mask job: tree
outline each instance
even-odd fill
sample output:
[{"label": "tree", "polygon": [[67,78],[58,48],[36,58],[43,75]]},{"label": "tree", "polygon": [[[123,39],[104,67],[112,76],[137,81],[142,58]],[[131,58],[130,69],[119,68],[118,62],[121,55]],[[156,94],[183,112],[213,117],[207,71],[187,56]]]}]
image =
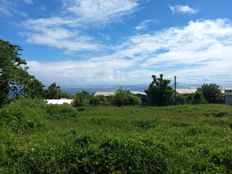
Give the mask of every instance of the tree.
[{"label": "tree", "polygon": [[117,106],[123,106],[136,105],[140,105],[141,103],[141,102],[140,98],[133,94],[129,91],[124,90],[121,88],[120,88],[116,91],[115,95],[112,98],[112,105]]},{"label": "tree", "polygon": [[160,74],[160,77],[158,78],[154,75],[152,75],[153,80],[149,86],[149,87],[145,92],[147,95],[149,104],[153,106],[156,105],[161,106],[166,105],[171,103],[172,98],[174,91],[169,85],[170,84],[170,80],[167,80],[163,78],[163,74]]},{"label": "tree", "polygon": [[30,78],[27,78],[27,82],[25,82],[24,88],[23,92],[25,96],[27,96],[31,98],[43,98],[45,93],[44,89],[44,85],[37,79],[33,76],[30,76]]},{"label": "tree", "polygon": [[28,67],[26,61],[21,58],[19,52],[22,51],[21,47],[17,45],[12,44],[7,41],[0,39],[0,106],[7,103],[9,100],[8,95],[10,91],[20,94],[30,96],[35,88],[34,89],[35,85],[31,85],[35,83],[36,83],[36,89],[33,93],[36,91],[40,91],[44,88],[42,88],[42,83],[38,81],[35,77],[30,75],[27,71]]},{"label": "tree", "polygon": [[46,98],[53,99],[60,99],[61,91],[60,86],[57,86],[56,83],[52,83],[48,88],[46,92]]},{"label": "tree", "polygon": [[192,101],[193,104],[206,104],[207,102],[204,97],[203,93],[200,91],[196,91],[193,96]]},{"label": "tree", "polygon": [[90,104],[90,100],[92,97],[93,96],[89,93],[85,91],[81,91],[83,92],[76,94],[76,96],[72,104],[74,107],[78,107],[87,106]]},{"label": "tree", "polygon": [[203,84],[199,89],[198,87],[197,91],[202,92],[202,93],[204,97],[208,103],[222,103],[223,101],[223,95],[221,89],[221,87],[219,85],[215,84],[211,83],[213,84]]}]

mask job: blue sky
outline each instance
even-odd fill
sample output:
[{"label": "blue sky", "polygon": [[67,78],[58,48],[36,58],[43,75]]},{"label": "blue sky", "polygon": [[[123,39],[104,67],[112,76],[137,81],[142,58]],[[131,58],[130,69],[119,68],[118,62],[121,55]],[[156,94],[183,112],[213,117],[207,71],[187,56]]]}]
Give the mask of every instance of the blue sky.
[{"label": "blue sky", "polygon": [[30,72],[47,85],[53,82],[66,86],[125,84],[145,84],[150,82],[152,74],[158,74],[162,73],[168,78],[172,78],[176,74],[180,83],[199,84],[206,82],[216,82],[222,85],[232,83],[232,15],[231,10],[232,0],[48,0],[0,0],[0,38],[19,45],[23,48],[22,57],[26,59],[30,68]]}]

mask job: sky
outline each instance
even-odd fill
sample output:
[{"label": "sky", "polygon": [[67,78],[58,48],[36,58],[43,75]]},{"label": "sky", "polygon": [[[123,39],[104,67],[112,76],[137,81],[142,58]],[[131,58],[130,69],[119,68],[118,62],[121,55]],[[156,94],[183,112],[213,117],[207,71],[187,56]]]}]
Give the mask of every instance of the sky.
[{"label": "sky", "polygon": [[231,10],[232,0],[0,0],[0,38],[23,47],[22,56],[28,63],[30,73],[34,75],[46,85],[55,82],[62,86],[83,86],[106,85],[127,85],[146,84],[150,83],[152,74],[158,75],[163,73],[166,78],[173,79],[176,74],[179,84],[188,84],[217,83],[221,85],[232,85],[232,14]]}]

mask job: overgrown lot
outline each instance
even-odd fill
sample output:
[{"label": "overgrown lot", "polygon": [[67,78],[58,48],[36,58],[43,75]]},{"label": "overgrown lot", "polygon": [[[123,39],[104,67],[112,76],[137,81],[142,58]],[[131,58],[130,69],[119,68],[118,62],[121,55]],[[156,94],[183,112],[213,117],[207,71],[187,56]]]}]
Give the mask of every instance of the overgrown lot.
[{"label": "overgrown lot", "polygon": [[232,107],[223,105],[188,105],[164,107],[89,107],[75,108],[71,106],[54,106],[48,105],[38,100],[20,100],[0,109],[0,173],[115,173],[207,173],[232,173]]}]

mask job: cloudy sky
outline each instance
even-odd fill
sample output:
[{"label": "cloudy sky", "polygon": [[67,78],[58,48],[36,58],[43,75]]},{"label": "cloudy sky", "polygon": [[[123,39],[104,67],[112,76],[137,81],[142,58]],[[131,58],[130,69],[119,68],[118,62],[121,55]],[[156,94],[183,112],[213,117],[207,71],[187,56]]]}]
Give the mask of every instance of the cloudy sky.
[{"label": "cloudy sky", "polygon": [[180,84],[200,84],[206,82],[216,82],[220,84],[232,83],[232,15],[231,10],[232,0],[48,0],[0,0],[0,38],[19,45],[23,48],[22,57],[27,60],[31,72],[46,85],[55,82],[63,86],[126,84],[148,84],[151,80],[151,75],[163,73],[169,79],[176,75]]}]

